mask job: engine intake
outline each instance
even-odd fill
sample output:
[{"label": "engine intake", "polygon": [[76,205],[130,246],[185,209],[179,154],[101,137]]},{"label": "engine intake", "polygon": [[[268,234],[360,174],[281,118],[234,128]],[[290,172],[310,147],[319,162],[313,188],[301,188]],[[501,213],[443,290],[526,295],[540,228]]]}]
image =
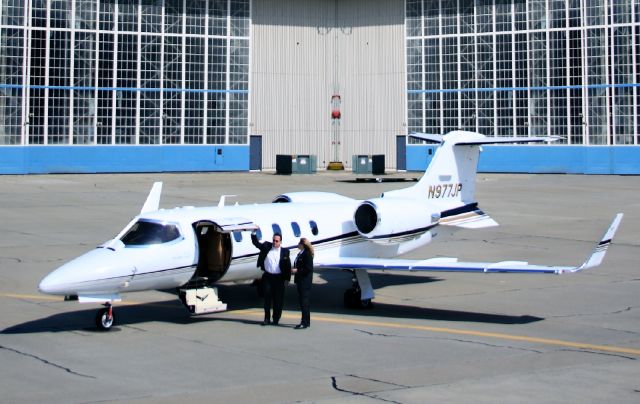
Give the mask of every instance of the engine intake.
[{"label": "engine intake", "polygon": [[417,238],[436,225],[439,219],[439,214],[431,212],[425,204],[411,199],[399,198],[375,198],[361,203],[354,212],[354,221],[356,228],[360,235],[370,240],[382,243],[398,243]]}]

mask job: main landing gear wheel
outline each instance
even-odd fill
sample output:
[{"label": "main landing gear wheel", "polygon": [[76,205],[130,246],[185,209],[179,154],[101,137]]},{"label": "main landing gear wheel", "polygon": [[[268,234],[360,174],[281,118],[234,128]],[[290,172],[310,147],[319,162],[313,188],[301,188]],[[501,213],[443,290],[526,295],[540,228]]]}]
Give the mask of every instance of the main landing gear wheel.
[{"label": "main landing gear wheel", "polygon": [[104,331],[108,331],[112,326],[114,322],[114,317],[112,308],[111,304],[106,303],[105,308],[101,309],[97,312],[95,320],[97,326],[99,330]]},{"label": "main landing gear wheel", "polygon": [[361,291],[358,285],[353,286],[355,287],[348,289],[344,292],[344,303],[347,308],[364,309],[369,309],[373,308],[373,304],[371,299],[361,299]]}]

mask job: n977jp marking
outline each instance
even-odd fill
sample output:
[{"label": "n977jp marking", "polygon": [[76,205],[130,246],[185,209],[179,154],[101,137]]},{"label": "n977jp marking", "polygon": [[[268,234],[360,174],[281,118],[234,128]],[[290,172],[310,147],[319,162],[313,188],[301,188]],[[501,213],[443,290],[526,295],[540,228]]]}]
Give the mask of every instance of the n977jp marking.
[{"label": "n977jp marking", "polygon": [[446,183],[448,184],[434,185],[429,185],[428,196],[429,199],[446,198],[457,197],[462,189],[462,183]]}]

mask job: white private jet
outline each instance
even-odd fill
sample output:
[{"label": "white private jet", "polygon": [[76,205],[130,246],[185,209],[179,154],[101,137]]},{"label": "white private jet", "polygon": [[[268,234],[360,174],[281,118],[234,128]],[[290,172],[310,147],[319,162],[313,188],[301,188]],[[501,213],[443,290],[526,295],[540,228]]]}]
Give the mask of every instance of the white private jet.
[{"label": "white private jet", "polygon": [[374,269],[425,271],[540,273],[558,274],[583,270],[600,264],[624,215],[618,214],[593,252],[583,264],[575,267],[531,265],[523,261],[483,262],[461,262],[454,258],[436,258],[412,260],[394,258],[426,245],[442,228],[479,228],[497,226],[496,222],[479,209],[474,196],[477,165],[481,144],[547,142],[554,138],[489,138],[474,132],[454,131],[444,136],[423,134],[414,136],[441,143],[422,179],[410,187],[391,191],[367,200],[357,200],[333,193],[319,192],[294,192],[277,196],[272,203],[226,206],[224,196],[217,206],[159,209],[162,183],[155,183],[140,213],[112,240],[54,270],[39,283],[41,293],[65,296],[70,299],[105,304],[95,317],[98,328],[106,330],[114,324],[113,302],[121,301],[121,293],[148,290],[177,288],[181,300],[193,315],[226,310],[226,304],[219,301],[214,283],[259,280],[262,274],[256,266],[258,251],[251,243],[250,232],[256,231],[259,237],[269,238],[276,232],[283,234],[285,240],[309,239],[315,247],[315,268],[346,268],[354,273],[354,286],[345,292],[345,303],[368,306],[374,294],[367,270]]}]

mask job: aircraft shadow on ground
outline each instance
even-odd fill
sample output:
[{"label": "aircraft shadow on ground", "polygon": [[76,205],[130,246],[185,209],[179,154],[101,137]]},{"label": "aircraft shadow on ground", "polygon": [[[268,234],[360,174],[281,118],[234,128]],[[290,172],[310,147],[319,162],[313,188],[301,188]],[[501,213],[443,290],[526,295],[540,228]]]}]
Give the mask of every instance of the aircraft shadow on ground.
[{"label": "aircraft shadow on ground", "polygon": [[[331,275],[332,281],[322,284],[314,284],[311,298],[312,314],[354,315],[369,318],[403,318],[421,320],[482,323],[512,325],[529,323],[544,320],[544,318],[527,315],[511,315],[451,310],[375,302],[372,309],[348,309],[343,304],[343,291],[350,286],[350,276],[337,279]],[[233,318],[233,310],[262,310],[262,300],[258,295],[255,287],[248,285],[217,285],[221,300],[228,304],[229,311],[223,316],[214,313],[201,316],[190,316],[177,298],[171,300],[172,291],[166,291],[168,299],[155,302],[127,305],[114,305],[116,321],[112,331],[116,331],[121,327],[128,326],[132,327],[149,322],[161,322],[186,325],[191,323],[220,321],[259,325],[262,318],[248,318],[245,313]],[[99,332],[93,321],[98,308],[94,305],[91,308],[61,313],[9,327],[1,331],[0,334],[23,334],[53,332],[71,332],[76,331]],[[371,273],[370,277],[375,289],[387,286],[439,282],[439,278],[420,276],[379,274]],[[297,313],[299,309],[296,288],[290,284],[285,293],[285,311]],[[428,288],[424,294],[428,297]]]}]

